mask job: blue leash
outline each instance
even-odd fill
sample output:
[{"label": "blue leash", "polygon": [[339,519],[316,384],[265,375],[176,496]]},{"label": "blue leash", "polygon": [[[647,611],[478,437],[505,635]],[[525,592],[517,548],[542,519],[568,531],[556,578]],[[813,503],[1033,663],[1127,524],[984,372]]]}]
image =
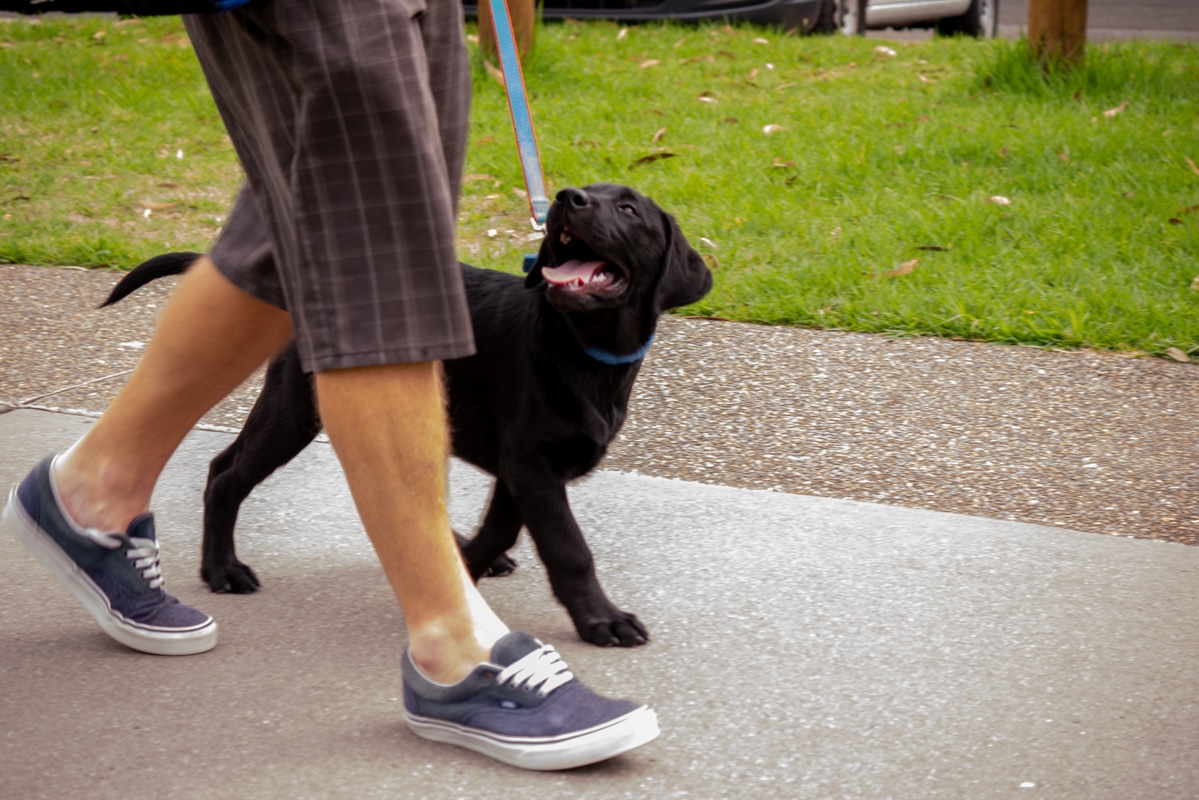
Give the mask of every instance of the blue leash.
[{"label": "blue leash", "polygon": [[[511,20],[506,0],[489,0],[494,32],[524,177],[528,193],[534,230],[543,232],[550,203],[547,196],[535,134],[531,117]],[[527,256],[525,270],[527,273],[533,264]]]},{"label": "blue leash", "polygon": [[[535,231],[544,233],[549,206],[537,143],[530,112],[509,11],[505,0],[489,0],[493,26],[511,114],[532,214],[531,222]],[[635,363],[644,357],[653,341],[652,337],[634,353],[623,355],[612,354],[592,347],[583,350],[587,355],[602,363],[613,366]],[[523,267],[525,273],[530,272],[536,259],[536,254],[525,255]]]}]

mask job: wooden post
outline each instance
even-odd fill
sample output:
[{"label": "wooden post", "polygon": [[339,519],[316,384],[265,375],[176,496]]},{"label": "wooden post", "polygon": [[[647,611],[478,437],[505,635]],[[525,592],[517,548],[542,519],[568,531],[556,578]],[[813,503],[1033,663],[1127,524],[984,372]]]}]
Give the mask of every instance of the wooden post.
[{"label": "wooden post", "polygon": [[1051,63],[1069,68],[1083,65],[1085,54],[1087,0],[1028,0],[1029,13],[1028,36],[1032,53],[1045,68]]},{"label": "wooden post", "polygon": [[[534,25],[536,9],[535,0],[508,0],[508,6],[519,55],[522,62],[532,47],[534,39]],[[489,0],[478,0],[477,11],[480,50],[484,58],[495,64],[499,63],[491,17]]]}]

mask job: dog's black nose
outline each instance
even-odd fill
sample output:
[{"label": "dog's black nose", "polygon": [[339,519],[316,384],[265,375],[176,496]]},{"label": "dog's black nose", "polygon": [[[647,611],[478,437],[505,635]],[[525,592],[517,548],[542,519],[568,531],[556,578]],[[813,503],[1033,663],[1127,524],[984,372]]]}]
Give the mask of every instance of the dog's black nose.
[{"label": "dog's black nose", "polygon": [[590,199],[587,193],[579,189],[573,188],[567,188],[562,190],[557,194],[556,199],[571,206],[580,208],[589,205]]}]

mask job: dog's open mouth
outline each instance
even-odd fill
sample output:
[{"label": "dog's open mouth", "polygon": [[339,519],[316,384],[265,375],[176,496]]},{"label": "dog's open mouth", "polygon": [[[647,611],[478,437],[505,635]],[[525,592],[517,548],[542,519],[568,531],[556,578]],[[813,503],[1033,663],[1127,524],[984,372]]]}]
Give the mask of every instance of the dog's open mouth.
[{"label": "dog's open mouth", "polygon": [[622,291],[626,283],[622,268],[604,259],[593,251],[566,226],[562,226],[553,236],[552,249],[555,265],[542,267],[542,277],[551,286],[566,292],[605,295],[615,295]]}]

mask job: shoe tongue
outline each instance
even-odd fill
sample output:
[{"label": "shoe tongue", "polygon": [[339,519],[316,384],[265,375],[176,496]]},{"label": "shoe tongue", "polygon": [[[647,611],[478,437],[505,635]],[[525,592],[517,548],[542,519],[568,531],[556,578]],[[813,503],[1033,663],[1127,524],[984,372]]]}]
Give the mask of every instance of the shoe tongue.
[{"label": "shoe tongue", "polygon": [[126,534],[128,538],[139,538],[152,540],[156,540],[154,517],[152,512],[147,512],[138,516],[129,524]]},{"label": "shoe tongue", "polygon": [[493,645],[491,656],[492,662],[501,666],[507,666],[512,664],[542,646],[542,643],[530,635],[520,631],[511,631]]}]

